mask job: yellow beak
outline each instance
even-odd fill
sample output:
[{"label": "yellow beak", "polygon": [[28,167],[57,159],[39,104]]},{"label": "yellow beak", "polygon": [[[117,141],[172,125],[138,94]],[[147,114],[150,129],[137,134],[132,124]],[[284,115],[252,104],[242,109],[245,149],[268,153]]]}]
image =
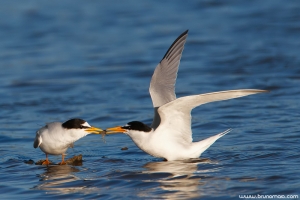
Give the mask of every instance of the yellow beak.
[{"label": "yellow beak", "polygon": [[126,129],[124,129],[120,126],[115,126],[117,127],[107,128],[106,130],[106,134],[120,133],[121,132],[122,133],[126,132]]},{"label": "yellow beak", "polygon": [[91,127],[84,130],[87,132],[96,134],[100,134],[104,131],[102,129],[95,127]]}]

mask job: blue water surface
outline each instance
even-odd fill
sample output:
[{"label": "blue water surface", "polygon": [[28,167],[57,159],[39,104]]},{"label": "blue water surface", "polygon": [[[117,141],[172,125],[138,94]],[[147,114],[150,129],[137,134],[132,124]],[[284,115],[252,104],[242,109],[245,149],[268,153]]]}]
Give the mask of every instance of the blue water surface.
[{"label": "blue water surface", "polygon": [[[11,1],[0,1],[0,159],[0,195],[1,199],[155,199],[239,199],[240,195],[300,195],[300,147],[300,113],[299,109],[300,89],[300,2],[295,0],[287,1],[282,0],[224,1],[212,0],[192,1],[92,1],[72,0],[60,1]],[[268,93],[203,105],[193,110],[192,117],[193,138],[196,142],[230,128],[234,129],[202,154],[202,160],[187,162],[168,162],[152,157],[138,149],[127,135],[119,134],[106,136],[104,143],[100,135],[89,135],[76,142],[74,148],[68,150],[67,159],[82,153],[83,163],[79,166],[40,166],[33,163],[46,157],[41,150],[32,148],[35,132],[47,122],[62,121],[77,117],[85,119],[92,125],[104,128],[125,124],[136,119],[150,125],[153,117],[152,103],[148,91],[150,80],[156,66],[176,37],[189,28],[189,33],[180,65],[176,87],[177,97],[233,89],[267,89]],[[60,163],[61,156],[49,156],[53,162]],[[125,146],[129,150],[121,150]]]}]

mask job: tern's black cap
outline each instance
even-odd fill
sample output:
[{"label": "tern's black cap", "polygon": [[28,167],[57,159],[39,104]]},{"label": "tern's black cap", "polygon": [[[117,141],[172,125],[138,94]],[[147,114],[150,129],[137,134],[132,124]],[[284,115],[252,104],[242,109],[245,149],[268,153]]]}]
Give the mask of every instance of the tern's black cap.
[{"label": "tern's black cap", "polygon": [[89,128],[87,127],[82,125],[85,123],[86,123],[86,121],[78,118],[74,118],[76,119],[71,119],[63,123],[62,126],[63,127],[67,129],[76,129]]},{"label": "tern's black cap", "polygon": [[130,130],[135,130],[139,131],[150,132],[152,129],[148,126],[141,122],[137,121],[131,121],[133,122],[129,122],[126,126],[123,126],[122,128]]}]

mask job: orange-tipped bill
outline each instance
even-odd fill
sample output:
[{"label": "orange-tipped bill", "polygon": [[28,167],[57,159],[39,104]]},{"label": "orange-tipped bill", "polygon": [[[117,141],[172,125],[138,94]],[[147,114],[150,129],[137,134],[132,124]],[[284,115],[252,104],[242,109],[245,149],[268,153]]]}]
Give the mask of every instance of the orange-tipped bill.
[{"label": "orange-tipped bill", "polygon": [[114,127],[106,129],[106,134],[121,133],[123,133],[127,131],[128,130],[124,129],[120,126],[115,126],[117,127]]},{"label": "orange-tipped bill", "polygon": [[93,127],[90,127],[84,130],[87,132],[96,134],[100,134],[104,131],[102,129],[95,127],[91,126]]}]

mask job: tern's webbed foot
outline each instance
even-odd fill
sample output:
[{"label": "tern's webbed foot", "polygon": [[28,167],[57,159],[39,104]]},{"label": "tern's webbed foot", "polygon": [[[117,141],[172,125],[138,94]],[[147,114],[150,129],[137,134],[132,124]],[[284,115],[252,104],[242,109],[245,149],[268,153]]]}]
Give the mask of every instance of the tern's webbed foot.
[{"label": "tern's webbed foot", "polygon": [[47,159],[40,164],[42,165],[50,165],[50,161]]},{"label": "tern's webbed foot", "polygon": [[64,161],[63,161],[59,163],[57,164],[59,165],[64,165],[68,164]]}]

